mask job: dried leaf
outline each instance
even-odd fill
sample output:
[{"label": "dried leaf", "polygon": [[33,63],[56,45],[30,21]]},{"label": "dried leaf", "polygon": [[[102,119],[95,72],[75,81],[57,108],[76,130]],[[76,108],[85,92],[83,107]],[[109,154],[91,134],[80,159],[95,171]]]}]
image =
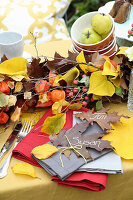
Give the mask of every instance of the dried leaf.
[{"label": "dried leaf", "polygon": [[111,145],[115,148],[115,152],[123,158],[126,159],[133,159],[133,133],[132,129],[133,125],[133,118],[125,119],[127,118],[121,118],[121,123],[117,123],[111,124],[112,126],[112,130],[107,132],[110,132],[102,138],[102,140],[106,140],[111,141]]},{"label": "dried leaf", "polygon": [[24,99],[31,99],[32,97],[32,92],[24,92]]},{"label": "dried leaf", "polygon": [[11,121],[16,122],[17,120],[18,122],[21,114],[21,108],[17,107],[16,108],[12,115],[11,116]]},{"label": "dried leaf", "polygon": [[121,54],[125,55],[126,54],[125,51],[130,47],[119,47],[120,52],[119,50],[116,54],[117,55],[121,55]]},{"label": "dried leaf", "polygon": [[14,89],[14,82],[12,81],[8,81],[7,84],[10,89]]},{"label": "dried leaf", "polygon": [[91,55],[91,61],[94,65],[98,66],[102,66],[104,64],[105,60],[102,55],[101,55],[97,52]]},{"label": "dried leaf", "polygon": [[126,117],[128,116],[119,115],[121,116],[117,115],[117,112],[109,113],[107,113],[108,109],[107,107],[106,109],[105,108],[101,109],[101,110],[94,113],[91,112],[93,111],[84,112],[75,114],[75,116],[81,119],[82,120],[86,119],[89,123],[90,124],[92,125],[94,121],[95,122],[104,130],[107,129],[111,130],[112,129],[112,125],[111,127],[110,123],[116,123],[120,122],[120,118],[122,117]]},{"label": "dried leaf", "polygon": [[20,92],[23,88],[23,83],[21,82],[16,82],[15,87],[14,93],[16,93]]},{"label": "dried leaf", "polygon": [[64,155],[68,158],[70,158],[71,152],[68,148],[67,150],[63,151]]},{"label": "dried leaf", "polygon": [[13,166],[12,167],[13,172],[16,174],[22,174],[32,176],[30,177],[36,178],[37,176],[33,167],[33,166],[27,163],[21,162],[23,163],[18,163]]},{"label": "dried leaf", "polygon": [[45,145],[41,145],[34,148],[31,152],[31,154],[33,154],[36,158],[41,159],[46,159],[50,157],[52,155],[58,151],[58,150],[55,146],[48,144],[43,144]]},{"label": "dried leaf", "polygon": [[69,105],[68,109],[73,110],[77,110],[81,109],[82,105],[83,104],[77,103],[72,103],[74,104],[70,104],[70,107]]},{"label": "dried leaf", "polygon": [[54,133],[59,133],[59,132],[64,126],[66,122],[66,113],[60,113],[62,114],[58,114],[56,115],[51,117],[47,117],[43,124],[41,131],[42,132],[46,133],[46,134],[50,135]]},{"label": "dried leaf", "polygon": [[2,82],[5,78],[5,76],[1,74],[0,75],[0,82]]},{"label": "dried leaf", "polygon": [[13,58],[5,61],[0,64],[0,72],[1,74],[12,75],[25,75],[27,72],[27,66],[28,62],[25,58],[21,57],[15,57],[17,58]]},{"label": "dried leaf", "polygon": [[89,124],[88,122],[82,122],[84,123],[77,124],[65,134],[64,133],[63,131],[60,131],[56,138],[51,138],[51,142],[56,146],[61,146],[66,147],[72,145],[70,146],[75,146],[77,145],[81,147],[81,150],[80,147],[77,151],[80,153],[75,153],[79,156],[84,156],[84,158],[90,158],[92,159],[87,148],[93,148],[97,150],[97,151],[101,151],[104,149],[112,149],[112,146],[111,146],[109,141],[103,141],[98,138],[101,138],[103,136],[103,132],[102,134],[97,132],[90,135],[85,135],[87,136],[82,135],[86,130],[88,128]]},{"label": "dried leaf", "polygon": [[8,76],[10,77],[14,80],[17,81],[21,81],[26,77],[22,75],[11,75],[13,76]]},{"label": "dried leaf", "polygon": [[17,101],[17,97],[14,95],[9,95],[8,103],[8,107],[12,106],[16,106],[15,105]]},{"label": "dried leaf", "polygon": [[45,94],[39,94],[39,101],[42,103],[48,102],[49,100],[48,95],[47,97],[47,93],[43,93]]},{"label": "dried leaf", "polygon": [[5,107],[9,104],[8,103],[9,96],[1,92],[0,93],[0,107]]},{"label": "dried leaf", "polygon": [[112,96],[115,92],[115,88],[113,84],[109,81],[108,81],[106,76],[102,75],[102,71],[96,71],[98,72],[93,72],[90,77],[90,82],[88,94],[92,93],[93,94],[100,96]]},{"label": "dried leaf", "polygon": [[65,106],[69,105],[69,101],[68,103],[65,99],[62,99],[56,102],[52,105],[52,113],[55,114],[61,113],[62,107]]}]

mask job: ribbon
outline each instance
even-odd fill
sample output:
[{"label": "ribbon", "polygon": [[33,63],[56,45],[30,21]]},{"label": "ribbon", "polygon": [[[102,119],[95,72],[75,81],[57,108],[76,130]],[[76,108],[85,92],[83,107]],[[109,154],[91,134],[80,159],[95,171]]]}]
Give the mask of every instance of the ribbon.
[{"label": "ribbon", "polygon": [[76,152],[84,159],[85,163],[86,164],[87,164],[87,160],[86,159],[78,150],[82,149],[82,145],[78,145],[72,146],[72,145],[69,140],[66,134],[65,136],[70,146],[68,147],[62,147],[58,149],[60,149],[64,148],[60,153],[60,159],[63,169],[64,167],[64,165],[62,160],[61,155],[65,150],[69,150],[72,149]]}]

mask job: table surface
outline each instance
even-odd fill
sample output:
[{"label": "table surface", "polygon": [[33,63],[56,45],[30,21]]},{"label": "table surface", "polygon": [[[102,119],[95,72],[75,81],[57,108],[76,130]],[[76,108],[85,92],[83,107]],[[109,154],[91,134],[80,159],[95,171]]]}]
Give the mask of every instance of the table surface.
[{"label": "table surface", "polygon": [[[11,167],[15,164],[21,162],[21,161],[12,157],[8,171],[8,175],[4,178],[0,180],[0,200],[42,200],[46,199],[51,200],[55,199],[60,200],[62,199],[67,200],[67,199],[72,200],[79,200],[83,199],[96,200],[101,200],[105,199],[110,200],[128,200],[133,199],[133,188],[132,190],[133,180],[132,176],[133,172],[133,160],[122,160],[124,172],[122,175],[108,175],[108,179],[107,186],[105,190],[100,192],[94,192],[78,189],[66,187],[58,186],[58,184],[51,181],[51,176],[41,168],[35,166],[34,168],[39,178],[34,179],[34,178],[24,175],[17,175],[13,173]],[[56,51],[63,56],[67,56],[68,49],[71,50],[71,41],[58,41],[54,42],[49,42],[42,44],[38,44],[37,47],[39,56],[54,56],[55,51]],[[110,107],[111,111],[115,111],[117,110],[119,114],[124,114],[133,117],[133,113],[128,110],[126,104],[111,104]],[[29,53],[33,56],[36,56],[36,52],[33,44],[28,46],[25,46],[25,51]],[[0,135],[0,149],[10,133],[7,132]],[[44,111],[40,112],[37,120],[45,113],[45,109]],[[7,156],[8,156],[9,152],[8,152],[4,159],[0,161],[0,165]],[[27,118],[28,114],[24,114],[22,118]]]}]

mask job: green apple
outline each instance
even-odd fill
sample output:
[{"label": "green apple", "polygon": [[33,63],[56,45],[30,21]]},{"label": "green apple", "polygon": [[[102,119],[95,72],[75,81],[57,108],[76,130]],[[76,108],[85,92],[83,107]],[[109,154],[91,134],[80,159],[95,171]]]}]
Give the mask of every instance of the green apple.
[{"label": "green apple", "polygon": [[80,40],[81,43],[86,44],[93,44],[98,42],[102,40],[101,36],[94,31],[93,28],[86,28],[82,31],[81,35]]},{"label": "green apple", "polygon": [[94,16],[92,19],[91,24],[94,30],[100,35],[105,35],[109,33],[111,31],[112,27],[113,24],[111,19],[108,15],[99,13],[95,15]]}]

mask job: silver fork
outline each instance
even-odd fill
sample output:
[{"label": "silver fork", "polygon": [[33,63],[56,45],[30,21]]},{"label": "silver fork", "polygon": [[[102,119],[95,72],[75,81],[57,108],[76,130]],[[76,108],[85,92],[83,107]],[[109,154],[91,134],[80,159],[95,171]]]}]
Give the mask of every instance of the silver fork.
[{"label": "silver fork", "polygon": [[32,121],[25,120],[23,125],[17,137],[17,141],[16,141],[14,146],[11,152],[0,168],[0,178],[4,178],[7,174],[7,172],[10,162],[12,154],[13,149],[17,146],[17,145],[30,131],[32,127]]}]

